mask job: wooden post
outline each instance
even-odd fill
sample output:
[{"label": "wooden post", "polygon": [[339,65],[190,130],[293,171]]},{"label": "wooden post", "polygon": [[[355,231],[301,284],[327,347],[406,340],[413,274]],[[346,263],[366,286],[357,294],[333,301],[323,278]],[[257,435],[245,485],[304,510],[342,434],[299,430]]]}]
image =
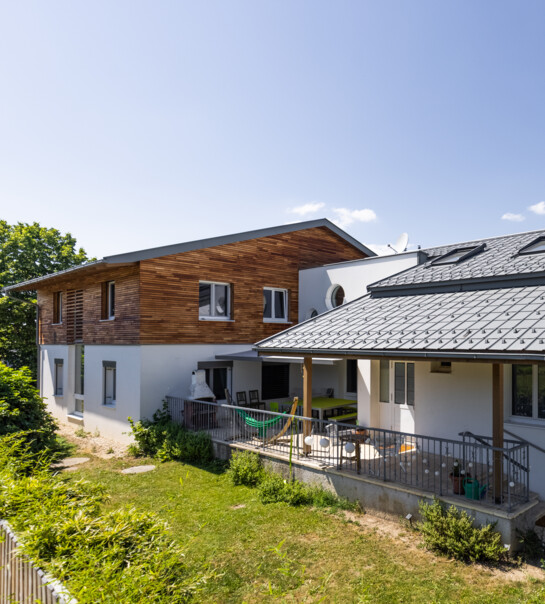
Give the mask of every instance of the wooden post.
[{"label": "wooden post", "polygon": [[[312,418],[312,357],[305,356],[303,366],[303,416],[306,417]],[[304,421],[303,424],[303,439],[310,435],[312,430],[312,422]],[[311,447],[305,444],[304,443],[303,448],[304,455],[308,455],[311,451]]]},{"label": "wooden post", "polygon": [[[504,430],[504,399],[503,364],[497,363],[493,363],[493,383],[492,400],[493,406],[492,429],[492,438],[494,447],[503,448],[504,444],[503,436]],[[494,494],[496,503],[502,503],[503,479],[503,455],[502,451],[494,451],[493,460]]]}]

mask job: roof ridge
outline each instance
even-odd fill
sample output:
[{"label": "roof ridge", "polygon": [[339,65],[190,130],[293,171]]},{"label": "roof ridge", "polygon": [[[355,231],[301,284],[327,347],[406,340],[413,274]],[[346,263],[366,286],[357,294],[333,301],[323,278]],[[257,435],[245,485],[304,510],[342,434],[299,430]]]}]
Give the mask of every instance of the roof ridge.
[{"label": "roof ridge", "polygon": [[470,239],[470,240],[427,247],[419,250],[425,252],[429,250],[448,247],[466,245],[472,243],[482,243],[499,239],[503,239],[513,237],[538,233],[545,233],[545,228],[529,231],[525,231],[503,235],[499,235],[495,236],[478,239]]}]

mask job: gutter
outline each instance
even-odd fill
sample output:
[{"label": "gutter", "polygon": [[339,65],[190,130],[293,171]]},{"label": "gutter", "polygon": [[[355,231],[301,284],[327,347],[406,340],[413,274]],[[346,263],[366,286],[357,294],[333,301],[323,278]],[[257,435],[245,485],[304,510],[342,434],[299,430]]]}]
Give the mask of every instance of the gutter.
[{"label": "gutter", "polygon": [[383,358],[447,359],[455,360],[494,361],[500,362],[505,361],[522,361],[545,362],[545,354],[506,354],[499,356],[493,353],[436,352],[420,351],[383,350],[371,351],[365,351],[334,349],[321,350],[311,349],[293,349],[285,348],[261,349],[257,347],[252,348],[257,351],[259,356],[284,355],[329,356],[338,356],[346,358],[378,359]]}]

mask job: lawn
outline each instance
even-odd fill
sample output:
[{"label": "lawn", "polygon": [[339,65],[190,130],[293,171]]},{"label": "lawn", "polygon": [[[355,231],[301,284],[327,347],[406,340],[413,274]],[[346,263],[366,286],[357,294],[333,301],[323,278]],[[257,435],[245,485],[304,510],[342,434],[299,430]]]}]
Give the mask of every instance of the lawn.
[{"label": "lawn", "polygon": [[187,562],[196,568],[208,563],[217,573],[217,578],[209,583],[196,600],[203,602],[403,602],[542,602],[545,598],[544,583],[518,571],[503,572],[478,566],[469,566],[436,556],[418,546],[418,535],[402,524],[392,536],[379,529],[381,523],[364,515],[360,524],[341,514],[277,504],[264,505],[259,502],[256,491],[246,487],[231,485],[221,466],[209,469],[173,462],[158,465],[155,471],[146,474],[122,475],[119,470],[130,465],[153,463],[149,460],[103,460],[95,458],[72,473],[73,478],[84,477],[104,484],[110,497],[107,507],[113,508],[125,505],[157,512],[171,527],[174,538],[187,545]]}]

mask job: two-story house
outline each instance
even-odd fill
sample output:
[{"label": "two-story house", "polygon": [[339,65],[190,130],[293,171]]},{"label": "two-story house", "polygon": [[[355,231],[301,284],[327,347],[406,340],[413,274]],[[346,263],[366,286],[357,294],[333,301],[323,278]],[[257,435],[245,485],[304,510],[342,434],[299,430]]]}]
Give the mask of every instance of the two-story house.
[{"label": "two-story house", "polygon": [[151,417],[166,395],[174,393],[188,394],[192,371],[198,368],[207,369],[208,382],[218,399],[223,397],[224,389],[237,390],[258,389],[262,398],[289,396],[292,364],[281,359],[258,363],[236,362],[228,357],[249,350],[254,343],[298,323],[299,271],[326,264],[366,258],[374,253],[327,220],[321,219],[112,256],[71,269],[6,288],[11,291],[36,290],[39,310],[39,388],[54,415],[61,419],[83,424],[85,429],[118,439],[127,439],[127,418]]}]

